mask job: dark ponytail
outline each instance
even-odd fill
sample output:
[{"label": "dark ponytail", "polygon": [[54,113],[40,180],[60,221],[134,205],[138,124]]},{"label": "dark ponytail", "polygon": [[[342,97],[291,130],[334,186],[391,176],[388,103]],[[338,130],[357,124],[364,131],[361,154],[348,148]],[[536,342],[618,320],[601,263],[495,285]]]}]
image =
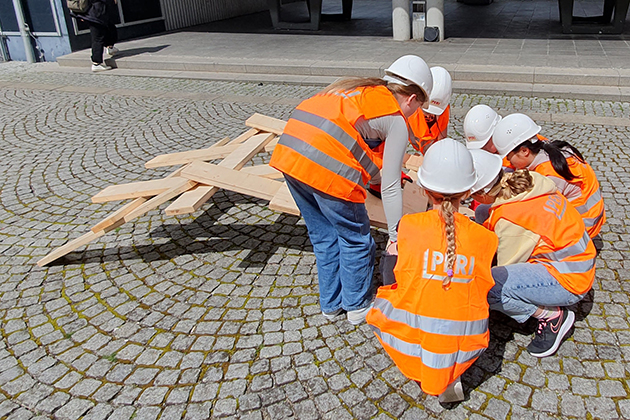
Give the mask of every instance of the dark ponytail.
[{"label": "dark ponytail", "polygon": [[567,142],[559,140],[550,141],[537,141],[533,143],[528,140],[524,142],[515,149],[518,150],[522,147],[529,149],[532,153],[537,155],[543,149],[548,155],[553,168],[561,176],[567,181],[571,181],[577,177],[571,172],[567,161],[565,155],[567,153],[577,159],[582,163],[585,163],[583,156],[578,150]]}]

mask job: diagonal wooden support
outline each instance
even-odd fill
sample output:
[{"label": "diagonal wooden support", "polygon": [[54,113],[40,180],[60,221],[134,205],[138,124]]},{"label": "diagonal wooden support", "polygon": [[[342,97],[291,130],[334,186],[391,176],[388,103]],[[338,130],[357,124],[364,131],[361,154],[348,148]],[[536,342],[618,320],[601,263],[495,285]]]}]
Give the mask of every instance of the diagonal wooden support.
[{"label": "diagonal wooden support", "polygon": [[186,179],[181,179],[179,184],[157,195],[144,203],[132,211],[124,217],[124,221],[128,222],[133,219],[142,215],[168,201],[184,192],[185,192],[197,185],[197,183]]},{"label": "diagonal wooden support", "polygon": [[[262,150],[276,135],[268,133],[262,133],[253,136],[243,143],[231,154],[218,164],[218,166],[233,169],[241,169],[251,158]],[[177,215],[193,213],[197,210],[220,189],[214,186],[200,185],[194,189],[183,194],[168,207],[165,211],[167,215]]]},{"label": "diagonal wooden support", "polygon": [[255,128],[260,130],[276,134],[278,136],[282,134],[284,129],[286,125],[286,122],[275,118],[266,116],[261,114],[256,113],[246,120],[245,125],[249,127]]},{"label": "diagonal wooden support", "polygon": [[210,185],[226,189],[247,195],[267,200],[271,200],[282,185],[281,182],[243,173],[239,171],[222,167],[217,165],[195,161],[182,171],[181,176],[202,184]]},{"label": "diagonal wooden support", "polygon": [[[86,245],[91,242],[122,225],[126,222],[125,217],[148,201],[146,197],[138,197],[118,210],[111,214],[106,218],[92,227],[91,231],[55,249],[37,262],[37,265],[41,267],[64,256],[82,246]],[[252,129],[232,141],[235,144],[241,143],[258,132],[258,130]],[[185,167],[181,167],[174,171],[161,181],[165,181],[177,177]],[[231,140],[227,137],[210,147],[223,146]]]},{"label": "diagonal wooden support", "polygon": [[267,164],[263,164],[261,165],[249,166],[241,168],[241,172],[259,176],[264,178],[275,179],[279,179],[283,178],[283,174],[279,171],[275,169]]},{"label": "diagonal wooden support", "polygon": [[102,203],[111,201],[115,201],[141,197],[150,197],[164,192],[176,186],[181,182],[181,178],[177,177],[172,178],[158,179],[147,181],[143,181],[125,184],[113,185],[106,188],[91,198],[93,203]]}]

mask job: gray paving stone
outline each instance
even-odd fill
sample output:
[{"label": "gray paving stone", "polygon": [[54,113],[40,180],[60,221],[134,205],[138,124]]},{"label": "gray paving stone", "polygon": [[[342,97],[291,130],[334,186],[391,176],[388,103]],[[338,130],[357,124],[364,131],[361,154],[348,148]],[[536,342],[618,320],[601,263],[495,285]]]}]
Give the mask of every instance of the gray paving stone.
[{"label": "gray paving stone", "polygon": [[[244,131],[243,120],[256,111],[286,120],[299,100],[318,91],[321,87],[140,77],[42,72],[38,65],[0,64],[0,148],[15,151],[0,172],[0,315],[6,338],[0,345],[0,384],[5,392],[0,415],[32,415],[21,404],[47,416],[88,397],[87,418],[128,418],[165,418],[207,418],[220,400],[226,402],[225,418],[364,418],[505,418],[540,418],[627,415],[625,365],[630,355],[627,316],[630,288],[620,280],[628,277],[627,187],[627,154],[623,148],[630,108],[626,103],[462,94],[454,94],[450,133],[461,135],[464,112],[476,103],[487,103],[505,115],[514,111],[536,112],[545,133],[574,143],[596,170],[606,202],[608,221],[602,233],[603,248],[598,258],[592,308],[582,311],[573,335],[553,358],[535,359],[524,350],[531,337],[502,325],[490,325],[493,339],[487,354],[466,373],[464,382],[470,399],[448,411],[433,397],[425,396],[417,384],[401,375],[367,326],[354,328],[341,318],[330,324],[319,313],[315,262],[302,220],[269,211],[263,202],[221,190],[198,213],[171,218],[156,210],[72,253],[54,265],[41,269],[32,264],[54,246],[62,245],[118,208],[118,203],[90,204],[90,197],[109,185],[167,175],[170,167],[147,172],[141,167],[152,155],[206,147],[224,136],[236,137]],[[78,92],[76,87],[113,85],[119,93],[97,94]],[[591,124],[592,116],[611,117],[611,125]],[[142,93],[157,89],[171,97],[148,97]],[[213,92],[214,99],[179,95]],[[384,242],[382,230],[372,231],[380,248]],[[256,164],[268,163],[269,153],[255,157]],[[45,85],[63,85],[68,91],[48,89]],[[40,87],[19,88],[18,82]],[[269,102],[272,96],[286,102]]]}]

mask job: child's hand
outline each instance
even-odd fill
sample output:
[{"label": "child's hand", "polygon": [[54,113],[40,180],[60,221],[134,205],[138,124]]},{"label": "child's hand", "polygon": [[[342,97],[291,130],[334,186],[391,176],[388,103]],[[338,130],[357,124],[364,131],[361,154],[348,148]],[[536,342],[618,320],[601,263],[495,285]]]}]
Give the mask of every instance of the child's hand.
[{"label": "child's hand", "polygon": [[390,242],[389,240],[388,245],[386,248],[386,253],[390,255],[398,255],[397,244],[397,242],[391,241]]}]

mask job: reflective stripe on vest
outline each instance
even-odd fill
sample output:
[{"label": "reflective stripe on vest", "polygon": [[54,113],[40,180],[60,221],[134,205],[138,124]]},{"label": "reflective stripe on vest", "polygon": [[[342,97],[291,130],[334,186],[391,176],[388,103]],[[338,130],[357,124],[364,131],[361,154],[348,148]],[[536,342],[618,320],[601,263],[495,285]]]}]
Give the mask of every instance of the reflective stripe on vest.
[{"label": "reflective stripe on vest", "polygon": [[544,258],[550,260],[543,263],[551,265],[554,267],[562,274],[575,273],[586,273],[592,269],[596,262],[594,258],[589,260],[581,261],[568,261],[563,262],[562,260],[581,254],[585,252],[591,239],[587,232],[584,232],[582,238],[575,244],[557,251],[533,255],[531,259],[539,259]]},{"label": "reflective stripe on vest", "polygon": [[595,206],[602,200],[601,192],[598,188],[588,199],[585,204],[576,207],[576,210],[581,214],[587,213],[590,210]]},{"label": "reflective stripe on vest", "polygon": [[419,332],[444,335],[461,336],[477,335],[486,333],[488,329],[488,318],[484,319],[472,321],[463,321],[449,320],[417,315],[401,309],[394,308],[390,302],[384,299],[377,298],[374,303],[374,307],[382,312],[388,319],[405,324],[411,328],[420,330]]},{"label": "reflective stripe on vest", "polygon": [[[340,127],[332,121],[302,110],[297,109],[292,113],[291,118],[317,128],[321,130],[332,137],[345,147],[355,158],[368,174],[372,177],[379,173],[379,169],[376,165],[361,147],[354,138],[349,135]],[[334,172],[340,173],[326,166],[321,165]],[[300,153],[309,158],[311,157],[307,154]],[[317,163],[320,162],[313,160]]]},{"label": "reflective stripe on vest", "polygon": [[283,133],[278,142],[278,143],[291,149],[319,165],[333,172],[355,184],[362,185],[362,176],[360,172],[331,157],[315,148],[309,144],[295,137]]},{"label": "reflective stripe on vest", "polygon": [[597,225],[604,215],[604,209],[602,209],[602,211],[597,217],[593,218],[583,218],[583,221],[586,227],[592,227],[596,225]]},{"label": "reflective stripe on vest", "polygon": [[484,352],[486,348],[470,351],[460,351],[446,354],[434,353],[427,350],[423,349],[421,345],[407,342],[397,338],[390,334],[382,331],[377,327],[370,325],[371,329],[381,340],[384,343],[401,353],[408,356],[420,358],[423,365],[435,369],[441,369],[453,367],[457,364],[462,364],[467,362],[476,358]]}]

